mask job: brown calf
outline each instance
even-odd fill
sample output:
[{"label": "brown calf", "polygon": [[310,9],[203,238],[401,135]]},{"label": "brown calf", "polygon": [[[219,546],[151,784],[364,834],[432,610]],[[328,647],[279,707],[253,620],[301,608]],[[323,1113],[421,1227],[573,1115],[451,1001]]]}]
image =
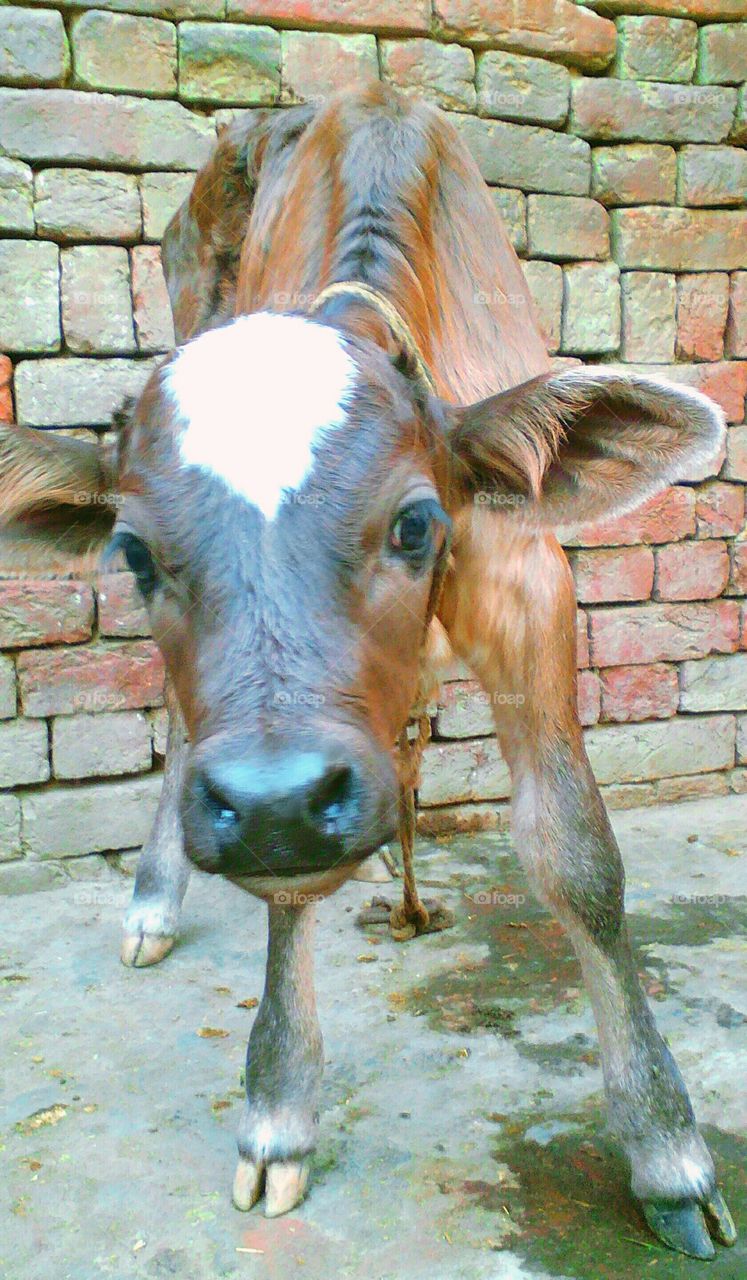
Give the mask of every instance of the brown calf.
[{"label": "brown calf", "polygon": [[[597,367],[551,372],[522,273],[476,168],[443,116],[376,86],[274,117],[259,112],[230,126],[165,235],[164,258],[180,347],[154,373],[112,453],[16,427],[0,428],[5,561],[82,555],[112,535],[136,574],[175,690],[164,789],[155,828],[141,858],[122,954],[127,963],[152,964],[172,946],[190,863],[233,879],[268,901],[270,930],[266,989],[251,1036],[234,1200],[249,1209],[266,1187],[266,1212],[282,1213],[302,1198],[315,1137],[322,1054],[312,983],[313,908],[293,905],[293,894],[333,891],[393,830],[397,800],[392,750],[435,653],[452,650],[469,664],[491,699],[500,744],[512,771],[515,839],[538,892],[568,929],[594,1005],[612,1122],[631,1163],[633,1188],[653,1229],[671,1246],[704,1258],[735,1235],[677,1067],[656,1029],[636,974],[623,915],[623,865],[584,750],[576,709],[575,606],[571,577],[555,533],[628,509],[718,448],[724,427],[716,406],[695,392]],[[81,491],[101,501],[75,507]]]}]

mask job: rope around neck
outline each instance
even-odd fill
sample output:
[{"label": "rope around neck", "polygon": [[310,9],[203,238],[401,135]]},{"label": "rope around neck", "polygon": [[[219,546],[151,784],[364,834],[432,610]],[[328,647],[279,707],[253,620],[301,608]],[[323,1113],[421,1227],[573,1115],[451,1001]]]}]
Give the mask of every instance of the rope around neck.
[{"label": "rope around neck", "polygon": [[356,281],[343,281],[327,286],[318,294],[312,306],[312,312],[317,310],[328,300],[345,295],[358,298],[366,302],[376,309],[385,320],[394,336],[409,355],[420,377],[427,385],[432,393],[436,393],[435,381],[410,328],[401,313],[385,295],[370,285]]}]

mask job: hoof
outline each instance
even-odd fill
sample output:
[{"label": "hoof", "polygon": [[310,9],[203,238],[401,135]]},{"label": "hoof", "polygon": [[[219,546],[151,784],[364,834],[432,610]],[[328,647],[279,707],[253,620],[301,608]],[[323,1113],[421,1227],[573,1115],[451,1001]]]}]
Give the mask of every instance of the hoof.
[{"label": "hoof", "polygon": [[120,957],[123,964],[128,967],[146,967],[159,963],[174,948],[175,936],[165,936],[145,933],[131,934],[125,933],[122,942]]},{"label": "hoof", "polygon": [[710,1232],[719,1242],[728,1247],[733,1246],[737,1239],[737,1231],[730,1212],[723,1198],[718,1190],[715,1188],[709,1199],[703,1205]]},{"label": "hoof", "polygon": [[716,1255],[709,1231],[721,1243],[728,1246],[734,1244],[737,1234],[728,1208],[720,1193],[715,1189],[708,1199],[700,1203],[695,1200],[672,1202],[650,1200],[642,1202],[643,1211],[650,1228],[659,1239],[671,1249],[701,1260],[710,1260]]},{"label": "hoof", "polygon": [[392,875],[384,859],[382,851],[378,851],[363,860],[359,865],[351,878],[355,880],[371,883],[386,883],[392,881]]},{"label": "hoof", "polygon": [[265,1217],[276,1217],[288,1212],[298,1205],[304,1197],[308,1181],[308,1165],[306,1161],[272,1161],[266,1165],[248,1160],[239,1159],[234,1179],[232,1196],[235,1207],[241,1211],[248,1211],[258,1202],[264,1189],[265,1197]]}]

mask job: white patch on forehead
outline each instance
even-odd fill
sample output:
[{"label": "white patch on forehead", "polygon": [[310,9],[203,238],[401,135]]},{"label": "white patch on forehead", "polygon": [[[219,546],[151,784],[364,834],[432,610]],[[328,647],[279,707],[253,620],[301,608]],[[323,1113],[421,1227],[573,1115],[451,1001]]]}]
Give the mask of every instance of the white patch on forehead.
[{"label": "white patch on forehead", "polygon": [[206,332],[184,346],[165,370],[165,384],[185,425],[178,444],[183,463],[200,467],[217,477],[272,520],[287,490],[297,490],[312,467],[314,448],[328,431],[345,421],[345,402],[354,385],[357,370],[338,331],[302,317],[261,312],[237,318],[223,327]]}]

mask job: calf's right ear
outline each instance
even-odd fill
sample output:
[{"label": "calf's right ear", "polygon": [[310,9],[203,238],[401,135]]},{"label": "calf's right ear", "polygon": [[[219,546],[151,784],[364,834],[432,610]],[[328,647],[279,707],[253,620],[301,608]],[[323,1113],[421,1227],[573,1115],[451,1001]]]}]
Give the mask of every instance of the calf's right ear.
[{"label": "calf's right ear", "polygon": [[94,564],[110,535],[116,515],[116,446],[108,443],[103,445],[13,424],[0,424],[0,573],[19,574],[30,572],[68,572]]},{"label": "calf's right ear", "polygon": [[462,500],[480,501],[539,526],[568,533],[579,526],[625,513],[667,485],[689,477],[694,467],[716,456],[724,441],[724,417],[716,404],[694,389],[604,366],[589,366],[544,374],[476,404],[452,411],[448,442],[454,463],[454,474]]}]

